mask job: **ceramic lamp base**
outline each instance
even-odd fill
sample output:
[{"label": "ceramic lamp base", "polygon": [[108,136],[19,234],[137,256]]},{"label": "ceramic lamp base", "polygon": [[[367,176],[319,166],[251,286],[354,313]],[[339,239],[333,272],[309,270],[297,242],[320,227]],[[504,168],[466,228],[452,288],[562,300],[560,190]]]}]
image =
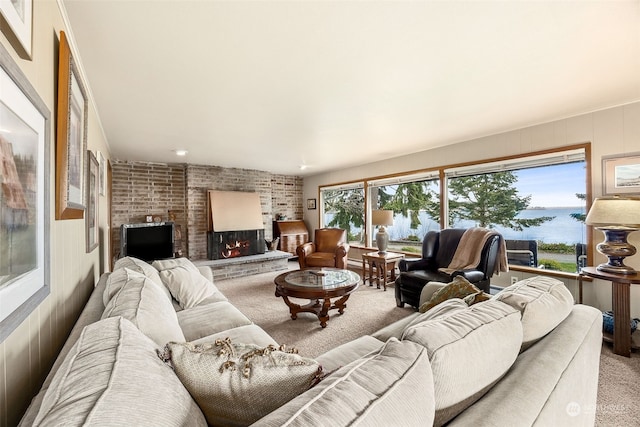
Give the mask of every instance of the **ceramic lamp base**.
[{"label": "ceramic lamp base", "polygon": [[605,264],[600,264],[596,270],[614,274],[635,274],[637,270],[624,264],[624,258],[636,254],[636,248],[627,241],[627,237],[630,232],[635,231],[635,229],[616,229],[596,227],[604,233],[605,237],[605,241],[595,246],[599,252],[608,257],[609,262]]},{"label": "ceramic lamp base", "polygon": [[382,226],[376,235],[376,240],[377,246],[379,250],[378,252],[379,254],[383,254],[387,253],[388,242],[389,240],[389,236],[386,232],[384,228]]}]

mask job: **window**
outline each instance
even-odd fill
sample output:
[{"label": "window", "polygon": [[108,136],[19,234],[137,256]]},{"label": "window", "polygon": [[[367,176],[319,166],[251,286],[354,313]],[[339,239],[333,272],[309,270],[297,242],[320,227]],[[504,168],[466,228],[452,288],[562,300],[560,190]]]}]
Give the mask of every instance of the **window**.
[{"label": "window", "polygon": [[350,244],[374,248],[376,228],[371,224],[371,210],[388,209],[394,211],[394,224],[385,228],[390,237],[389,250],[420,254],[422,241],[427,232],[449,227],[464,228],[479,226],[495,229],[503,235],[507,243],[509,261],[512,266],[521,266],[575,273],[586,264],[587,232],[584,222],[588,197],[588,143],[559,151],[532,154],[523,157],[494,160],[460,166],[444,166],[436,170],[409,173],[401,176],[374,178],[365,181],[321,188],[321,226],[334,226],[348,230]]},{"label": "window", "polygon": [[347,235],[348,243],[363,245],[365,244],[364,223],[364,188],[363,183],[356,183],[348,185],[322,188],[320,194],[321,204],[321,227],[335,227],[347,230]]}]

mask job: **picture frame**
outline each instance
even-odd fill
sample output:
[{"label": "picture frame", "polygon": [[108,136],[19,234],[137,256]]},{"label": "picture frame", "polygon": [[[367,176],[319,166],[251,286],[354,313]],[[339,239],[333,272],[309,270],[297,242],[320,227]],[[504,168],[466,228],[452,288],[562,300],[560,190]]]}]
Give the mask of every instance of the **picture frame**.
[{"label": "picture frame", "polygon": [[99,190],[100,188],[99,194],[102,196],[106,196],[107,168],[106,160],[103,155],[99,150],[96,155],[99,166]]},{"label": "picture frame", "polygon": [[0,150],[0,179],[3,183],[0,200],[0,302],[0,342],[4,341],[38,306],[50,293],[50,264],[49,155],[50,127],[51,115],[45,104],[4,46],[0,44]]},{"label": "picture frame", "polygon": [[0,1],[0,28],[21,58],[31,60],[32,58],[32,34],[33,12],[33,0],[12,0],[10,1]]},{"label": "picture frame", "polygon": [[621,155],[608,156],[602,157],[603,189],[603,195],[608,196],[619,194],[640,194],[640,152]]},{"label": "picture frame", "polygon": [[85,218],[86,234],[86,252],[90,253],[99,245],[99,228],[98,205],[99,201],[98,199],[100,182],[99,171],[99,166],[97,158],[91,151],[87,151],[87,157],[88,161],[86,186],[87,196],[87,210]]},{"label": "picture frame", "polygon": [[312,199],[307,199],[307,209],[310,210],[315,210],[316,208],[316,199],[314,198]]},{"label": "picture frame", "polygon": [[84,187],[84,183],[86,175],[87,129],[88,105],[86,93],[75,64],[65,33],[61,31],[60,36],[58,82],[56,153],[56,213],[55,218],[59,220],[74,219],[82,219],[84,214],[86,193]]}]

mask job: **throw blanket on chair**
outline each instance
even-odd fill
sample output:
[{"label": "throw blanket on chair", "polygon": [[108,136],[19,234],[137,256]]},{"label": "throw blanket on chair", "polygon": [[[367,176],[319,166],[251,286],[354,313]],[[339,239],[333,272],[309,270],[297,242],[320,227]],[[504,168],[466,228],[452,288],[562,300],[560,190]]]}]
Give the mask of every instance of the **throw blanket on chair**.
[{"label": "throw blanket on chair", "polygon": [[[468,229],[464,232],[448,267],[444,268],[439,268],[438,270],[449,275],[458,270],[473,269],[477,267],[480,262],[483,248],[488,239],[498,234],[498,233],[492,230],[484,228],[477,227]],[[500,238],[498,253],[498,257],[494,273],[504,272],[508,271],[508,263],[506,249],[506,244],[503,238]]]}]

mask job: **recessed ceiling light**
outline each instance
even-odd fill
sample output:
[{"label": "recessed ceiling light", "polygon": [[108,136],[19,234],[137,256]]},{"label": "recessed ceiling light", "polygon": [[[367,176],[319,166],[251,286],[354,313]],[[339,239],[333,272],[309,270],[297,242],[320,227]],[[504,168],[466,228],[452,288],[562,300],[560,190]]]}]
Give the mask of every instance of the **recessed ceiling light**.
[{"label": "recessed ceiling light", "polygon": [[181,156],[185,156],[188,152],[187,150],[181,149],[178,149],[174,150],[176,155]]}]

